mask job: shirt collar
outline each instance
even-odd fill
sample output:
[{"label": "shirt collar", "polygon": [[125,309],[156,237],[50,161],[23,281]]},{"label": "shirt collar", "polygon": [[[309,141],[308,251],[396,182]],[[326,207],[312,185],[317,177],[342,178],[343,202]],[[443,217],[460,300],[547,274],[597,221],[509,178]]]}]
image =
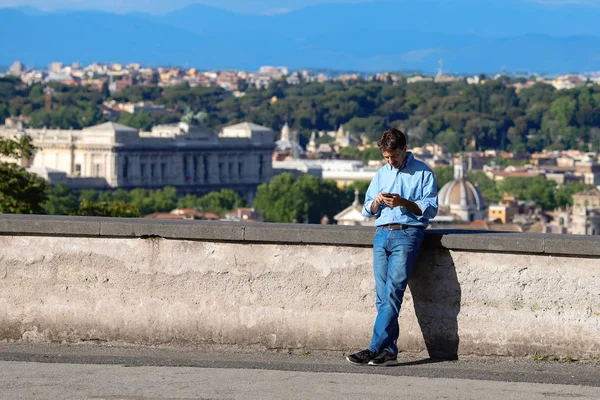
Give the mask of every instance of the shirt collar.
[{"label": "shirt collar", "polygon": [[[397,171],[400,171],[405,168],[411,165],[414,160],[414,157],[412,153],[407,151],[406,156],[406,157],[403,163]],[[391,171],[395,169],[390,164],[386,163],[386,168]]]}]

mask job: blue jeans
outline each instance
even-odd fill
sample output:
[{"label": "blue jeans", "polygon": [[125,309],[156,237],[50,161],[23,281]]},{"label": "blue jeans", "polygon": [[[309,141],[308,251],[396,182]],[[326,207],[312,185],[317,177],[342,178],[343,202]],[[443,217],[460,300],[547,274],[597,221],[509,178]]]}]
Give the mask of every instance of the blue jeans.
[{"label": "blue jeans", "polygon": [[392,230],[385,228],[377,228],[375,233],[373,250],[377,316],[374,324],[372,340],[368,350],[379,352],[386,349],[393,354],[398,354],[397,342],[399,331],[398,317],[404,293],[413,269],[416,263],[424,236],[424,231],[420,229]]}]

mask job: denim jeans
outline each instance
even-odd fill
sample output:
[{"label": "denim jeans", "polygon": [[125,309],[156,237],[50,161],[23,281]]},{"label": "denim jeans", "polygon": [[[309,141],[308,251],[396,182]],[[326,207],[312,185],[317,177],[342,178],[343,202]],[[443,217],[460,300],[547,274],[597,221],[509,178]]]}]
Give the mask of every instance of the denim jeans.
[{"label": "denim jeans", "polygon": [[413,269],[416,263],[424,236],[424,231],[420,229],[390,230],[386,228],[377,228],[375,233],[373,250],[377,316],[374,324],[372,340],[369,349],[375,352],[379,352],[387,349],[393,354],[398,354],[397,342],[399,331],[398,317],[404,293]]}]

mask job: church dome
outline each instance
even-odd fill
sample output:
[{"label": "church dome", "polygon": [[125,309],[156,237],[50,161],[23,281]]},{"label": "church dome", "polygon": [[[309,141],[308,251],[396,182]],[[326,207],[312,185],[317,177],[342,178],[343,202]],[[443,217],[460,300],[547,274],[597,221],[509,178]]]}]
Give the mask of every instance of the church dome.
[{"label": "church dome", "polygon": [[442,187],[438,194],[438,203],[440,210],[452,214],[465,221],[470,221],[486,219],[487,215],[487,207],[483,196],[477,187],[467,180],[465,175],[462,157],[459,162],[454,164],[454,180],[447,183]]},{"label": "church dome", "polygon": [[462,178],[463,179],[456,179],[445,184],[441,189],[438,195],[439,205],[440,207],[469,209],[476,210],[482,210],[486,208],[484,199],[478,188],[466,179]]}]

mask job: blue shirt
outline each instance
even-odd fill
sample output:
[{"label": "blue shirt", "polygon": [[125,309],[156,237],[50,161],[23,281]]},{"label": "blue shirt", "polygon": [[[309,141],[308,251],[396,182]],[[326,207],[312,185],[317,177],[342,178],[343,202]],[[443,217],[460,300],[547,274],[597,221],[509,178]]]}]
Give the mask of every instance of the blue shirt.
[{"label": "blue shirt", "polygon": [[[431,169],[424,163],[415,159],[411,152],[407,152],[406,160],[399,169],[395,168],[388,164],[378,170],[370,184],[366,194],[362,215],[366,217],[376,217],[375,226],[390,224],[403,224],[427,227],[430,219],[437,215],[438,208],[437,187],[435,177]],[[422,215],[418,216],[404,207],[396,207],[392,208],[382,204],[375,214],[371,212],[371,205],[379,192],[396,193],[408,200],[416,203],[421,210]]]}]

